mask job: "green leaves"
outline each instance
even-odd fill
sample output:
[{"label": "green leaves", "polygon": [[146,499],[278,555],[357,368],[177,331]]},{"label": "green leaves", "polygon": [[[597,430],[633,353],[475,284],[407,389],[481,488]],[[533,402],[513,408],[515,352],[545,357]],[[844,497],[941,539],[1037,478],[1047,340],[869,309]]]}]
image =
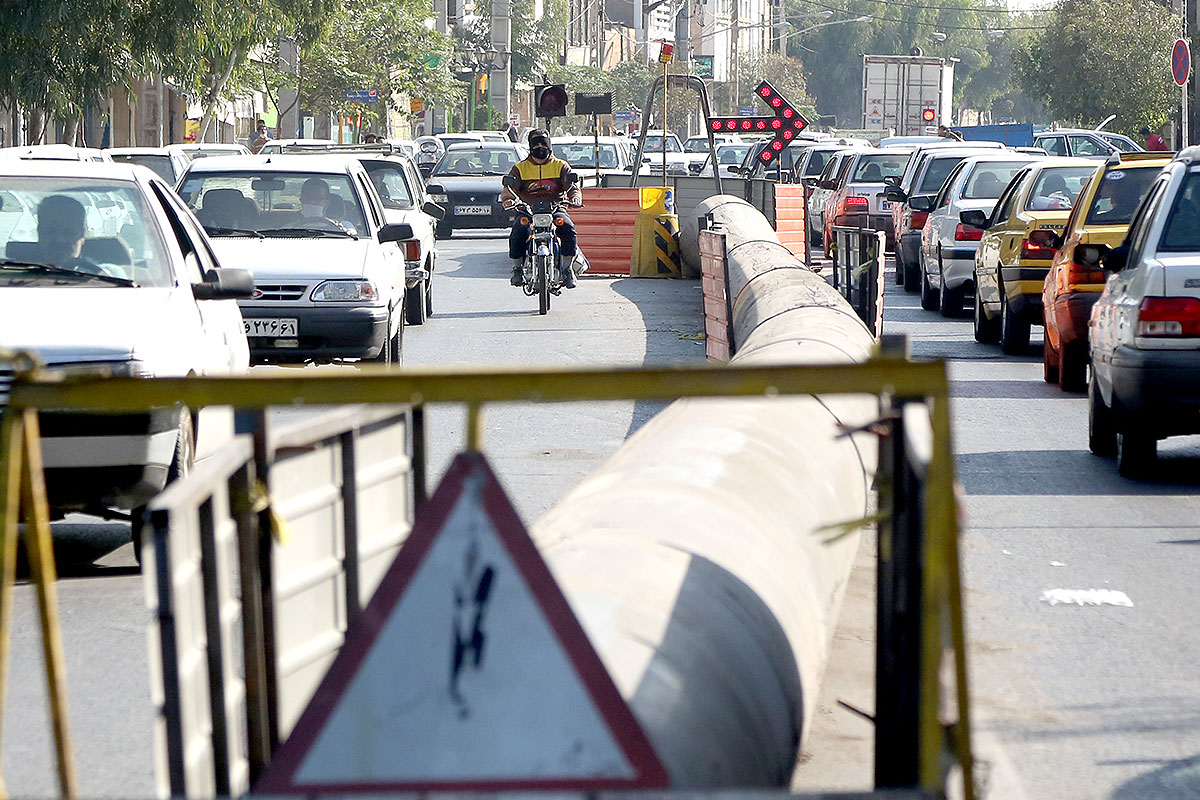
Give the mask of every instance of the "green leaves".
[{"label": "green leaves", "polygon": [[1056,118],[1092,127],[1114,112],[1118,117],[1110,129],[1134,134],[1143,124],[1158,128],[1177,108],[1181,97],[1169,74],[1170,51],[1179,31],[1179,21],[1167,8],[1151,3],[1132,3],[1126,0],[1064,0],[1048,18],[1049,28],[1014,55],[1017,82],[1024,91],[1044,101]]}]

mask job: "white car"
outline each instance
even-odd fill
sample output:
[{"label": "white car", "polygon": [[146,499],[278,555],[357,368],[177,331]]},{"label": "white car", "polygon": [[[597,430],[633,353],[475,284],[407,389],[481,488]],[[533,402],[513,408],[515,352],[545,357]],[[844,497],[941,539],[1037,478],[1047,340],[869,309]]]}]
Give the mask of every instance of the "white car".
[{"label": "white car", "polygon": [[243,145],[234,143],[212,143],[202,142],[200,143],[188,143],[168,145],[166,149],[180,153],[190,160],[194,160],[198,158],[215,157],[234,155],[250,155],[251,151]]},{"label": "white car", "polygon": [[[1025,164],[1038,160],[1036,156],[1000,151],[965,159],[955,166],[936,195],[914,196],[908,199],[913,211],[928,211],[929,215],[922,230],[919,254],[919,287],[911,287],[906,280],[905,289],[922,289],[922,305],[931,310],[942,308],[947,317],[961,312],[964,295],[974,290],[975,254],[984,231],[961,223],[960,211],[977,210],[990,214],[1002,192],[1012,178]],[[937,298],[938,305],[933,305],[933,298]]]},{"label": "white car", "polygon": [[66,144],[43,144],[0,148],[0,158],[16,158],[24,160],[54,160],[73,161],[110,162],[111,159],[105,151],[95,148],[77,147]]},{"label": "white car", "polygon": [[388,224],[378,195],[365,168],[355,156],[286,154],[264,159],[258,156],[195,160],[176,189],[207,230],[223,263],[252,271],[255,284],[254,296],[240,302],[254,361],[325,362],[341,359],[368,359],[390,364],[401,360],[405,293],[405,253],[393,243],[415,238],[409,224]]},{"label": "white car", "polygon": [[1077,245],[1074,258],[1092,266],[1101,259],[1109,278],[1090,316],[1089,448],[1098,455],[1116,455],[1121,475],[1139,476],[1157,457],[1157,440],[1172,436],[1200,433],[1200,147],[1184,149],[1156,179],[1133,217],[1123,245],[1110,252],[1101,245]]},{"label": "white car", "polygon": [[664,146],[665,148],[665,170],[668,175],[685,176],[690,175],[689,166],[692,156],[684,151],[677,136],[673,133],[659,130],[647,130],[641,156],[642,164],[640,170],[640,174],[663,175],[664,169]]},{"label": "white car", "polygon": [[594,174],[597,167],[597,146],[599,151],[598,163],[601,174],[623,173],[627,176],[633,163],[633,150],[627,137],[601,136],[558,136],[551,139],[554,155],[570,164],[574,170],[582,175]]},{"label": "white car", "polygon": [[287,139],[270,139],[259,151],[259,155],[266,155],[281,154],[288,148],[300,148],[308,146],[323,147],[336,144],[333,140],[320,138],[289,138]]},{"label": "white car", "polygon": [[168,184],[174,186],[190,163],[190,159],[180,151],[169,147],[158,148],[150,147],[122,147],[120,148],[109,148],[105,151],[114,162],[135,164],[146,167],[154,171]]},{"label": "white car", "polygon": [[[170,188],[146,170],[119,164],[10,160],[0,162],[0,337],[5,349],[31,352],[48,366],[73,372],[101,370],[115,376],[165,377],[238,374],[249,367],[248,345],[236,299],[253,291],[249,273],[221,268],[200,225]],[[233,432],[230,410],[213,407],[198,412],[171,407],[116,415],[43,411],[40,416],[49,500],[56,515],[76,509],[113,517],[112,509],[139,509],[173,477],[185,473],[195,458],[211,452]],[[85,210],[100,199],[119,211],[119,228],[112,234],[92,228]],[[0,365],[0,404],[6,396],[12,370]],[[136,535],[141,517],[133,514]]]}]

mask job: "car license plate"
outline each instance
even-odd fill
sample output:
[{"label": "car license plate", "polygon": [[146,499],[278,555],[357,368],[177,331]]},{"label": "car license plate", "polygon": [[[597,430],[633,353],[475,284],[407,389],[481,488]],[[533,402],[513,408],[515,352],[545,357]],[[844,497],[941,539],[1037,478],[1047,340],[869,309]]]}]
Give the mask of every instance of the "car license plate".
[{"label": "car license plate", "polygon": [[889,201],[881,200],[879,202],[879,210],[882,212],[891,212],[891,204]]},{"label": "car license plate", "polygon": [[281,319],[265,318],[244,319],[245,332],[248,337],[267,337],[271,338],[282,337],[298,337],[298,324],[296,319],[292,318]]},{"label": "car license plate", "polygon": [[489,215],[492,209],[486,205],[466,205],[464,206],[455,206],[455,215]]}]

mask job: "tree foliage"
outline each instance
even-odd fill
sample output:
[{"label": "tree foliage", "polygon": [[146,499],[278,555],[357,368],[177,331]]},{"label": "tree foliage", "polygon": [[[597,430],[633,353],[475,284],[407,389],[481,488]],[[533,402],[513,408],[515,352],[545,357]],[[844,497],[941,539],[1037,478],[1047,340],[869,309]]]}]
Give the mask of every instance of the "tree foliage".
[{"label": "tree foliage", "polygon": [[1168,67],[1172,46],[1179,33],[1179,20],[1165,7],[1151,3],[1133,3],[1128,0],[1067,0],[1056,7],[1050,19],[1050,27],[1015,55],[1017,81],[1025,92],[1045,102],[1056,118],[1092,127],[1114,112],[1118,116],[1112,129],[1134,134],[1142,125],[1160,127],[1179,105],[1179,91],[1171,79]]}]

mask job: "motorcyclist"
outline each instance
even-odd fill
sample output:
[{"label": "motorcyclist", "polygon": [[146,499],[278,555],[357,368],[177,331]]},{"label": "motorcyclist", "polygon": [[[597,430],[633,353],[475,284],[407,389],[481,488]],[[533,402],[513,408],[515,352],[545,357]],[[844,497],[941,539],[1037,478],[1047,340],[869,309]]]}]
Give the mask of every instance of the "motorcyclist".
[{"label": "motorcyclist", "polygon": [[[572,205],[581,205],[583,196],[569,164],[553,156],[548,132],[537,128],[528,134],[530,152],[528,157],[514,165],[508,174],[518,182],[515,190],[506,185],[501,194],[501,202],[509,206],[519,201],[532,205],[540,200],[564,201]],[[564,288],[575,289],[577,282],[572,263],[577,253],[577,237],[573,223],[564,210],[554,210],[562,267],[562,280]],[[509,253],[512,264],[511,285],[521,286],[523,282],[523,266],[530,230],[518,220],[512,228],[509,241]]]}]

